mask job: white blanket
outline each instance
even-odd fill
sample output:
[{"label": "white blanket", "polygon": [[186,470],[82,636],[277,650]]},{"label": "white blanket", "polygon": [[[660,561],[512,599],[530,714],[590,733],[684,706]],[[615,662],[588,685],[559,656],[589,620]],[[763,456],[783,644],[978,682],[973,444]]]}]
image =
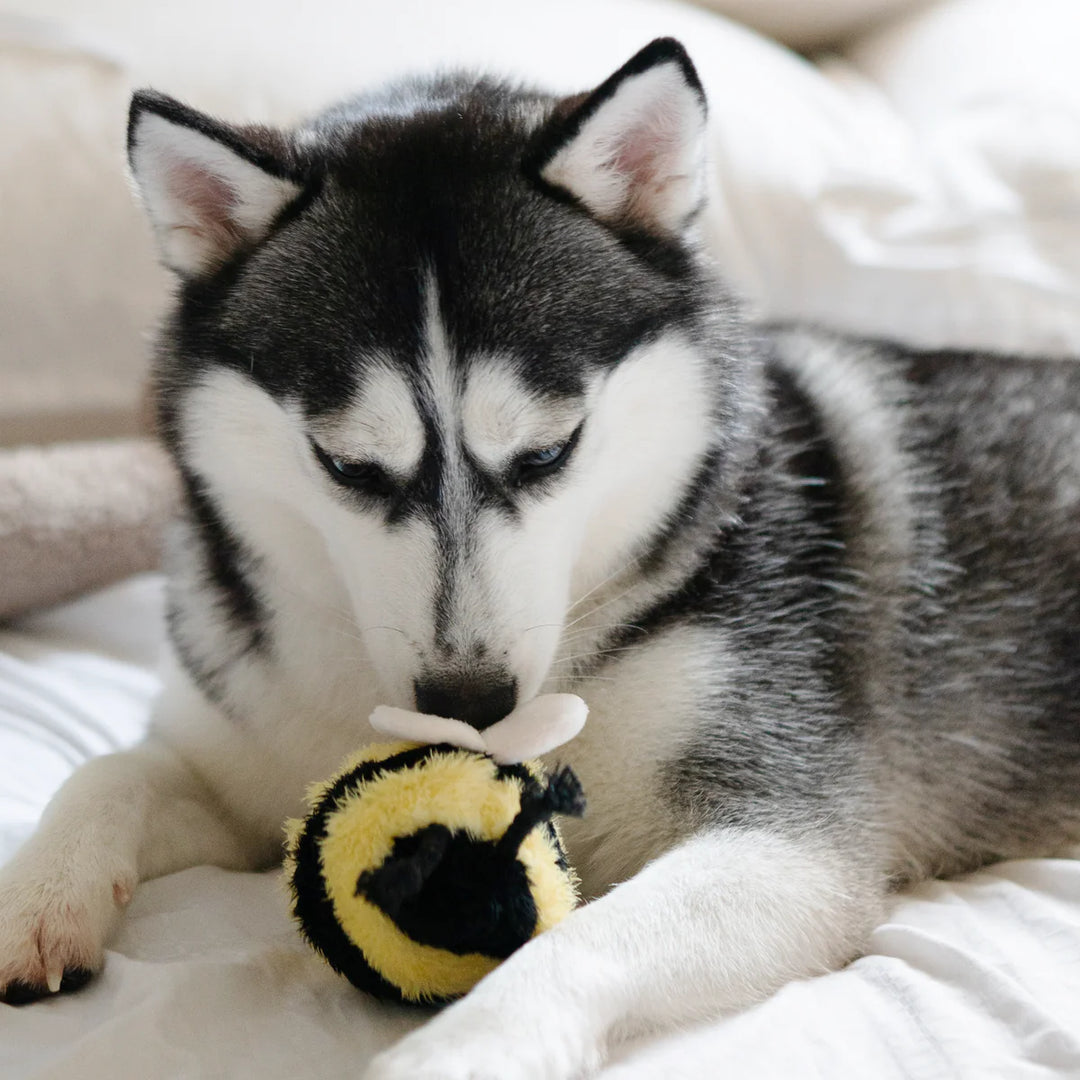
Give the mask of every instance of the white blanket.
[{"label": "white blanket", "polygon": [[[793,985],[744,1014],[661,1038],[644,1038],[615,1048],[606,1080],[706,1080],[792,1080],[804,1077],[850,1080],[1080,1078],[1080,862],[1044,859],[1002,864],[959,881],[930,883],[899,899],[891,918],[873,934],[869,954],[839,973]],[[359,1074],[368,1057],[421,1022],[427,1011],[370,1001],[315,958],[291,925],[279,871],[249,875],[200,866],[141,886],[108,952],[104,975],[81,992],[22,1009],[0,1005],[0,1076],[7,1080],[178,1077],[337,1078]],[[151,667],[162,627],[160,580],[143,577],[0,634],[0,862],[29,830],[54,786],[82,759],[137,740],[156,681]]]}]

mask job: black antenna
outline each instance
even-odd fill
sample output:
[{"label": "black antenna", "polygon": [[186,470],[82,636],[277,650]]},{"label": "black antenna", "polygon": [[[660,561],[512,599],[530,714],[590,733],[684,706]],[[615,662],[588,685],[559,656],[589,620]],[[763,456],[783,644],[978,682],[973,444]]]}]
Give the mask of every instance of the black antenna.
[{"label": "black antenna", "polygon": [[554,772],[543,787],[533,782],[522,792],[521,808],[498,843],[497,848],[503,854],[515,853],[525,838],[537,824],[558,814],[580,817],[585,813],[586,803],[582,786],[571,767],[563,765]]}]

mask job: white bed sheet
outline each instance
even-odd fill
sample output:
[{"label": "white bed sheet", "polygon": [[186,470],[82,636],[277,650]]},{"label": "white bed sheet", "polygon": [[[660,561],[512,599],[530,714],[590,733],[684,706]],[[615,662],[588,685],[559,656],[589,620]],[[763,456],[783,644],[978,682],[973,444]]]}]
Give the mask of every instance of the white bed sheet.
[{"label": "white bed sheet", "polygon": [[[1080,1077],[1080,861],[1044,859],[1006,863],[958,881],[930,883],[899,899],[889,920],[874,933],[868,955],[840,972],[789,987],[749,1012],[662,1038],[643,1038],[615,1048],[605,1080],[726,1078],[856,1080]],[[421,1023],[427,1011],[371,1002],[311,955],[289,922],[280,873],[242,874],[202,866],[143,885],[108,950],[106,972],[80,993],[20,1009],[0,1005],[0,1076],[7,1080],[58,1078],[337,1077],[359,1074],[369,1056]],[[137,740],[156,684],[152,661],[161,636],[161,582],[149,575],[0,632],[0,861],[6,858],[30,828],[51,792],[80,760]]]}]

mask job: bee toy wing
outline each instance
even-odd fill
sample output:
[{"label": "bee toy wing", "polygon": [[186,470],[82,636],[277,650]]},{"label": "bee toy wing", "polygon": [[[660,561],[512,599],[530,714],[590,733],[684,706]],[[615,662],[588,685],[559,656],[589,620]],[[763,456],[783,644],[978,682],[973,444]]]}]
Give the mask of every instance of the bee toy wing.
[{"label": "bee toy wing", "polygon": [[580,697],[572,694],[547,694],[533,699],[484,731],[483,736],[487,752],[498,764],[511,764],[539,756],[557,748],[576,736],[583,728],[589,708]]},{"label": "bee toy wing", "polygon": [[368,721],[379,734],[427,745],[445,743],[467,750],[488,754],[500,765],[513,764],[545,754],[572,739],[582,730],[589,709],[580,697],[572,694],[547,694],[534,698],[482,732],[465,722],[388,706],[377,706]]},{"label": "bee toy wing", "polygon": [[486,753],[485,741],[481,732],[463,721],[426,714],[389,706],[382,705],[375,708],[369,719],[371,726],[381,734],[406,741],[427,744],[449,743],[460,748],[481,753]]}]

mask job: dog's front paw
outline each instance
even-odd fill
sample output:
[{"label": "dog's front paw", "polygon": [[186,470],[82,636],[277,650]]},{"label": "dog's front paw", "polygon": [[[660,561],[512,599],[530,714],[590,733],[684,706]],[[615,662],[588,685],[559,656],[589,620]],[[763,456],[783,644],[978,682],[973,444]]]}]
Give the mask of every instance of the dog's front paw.
[{"label": "dog's front paw", "polygon": [[363,1080],[584,1080],[599,1068],[600,1054],[571,1015],[556,1015],[527,995],[506,1009],[492,1009],[488,1003],[473,1002],[469,996],[373,1060]]},{"label": "dog's front paw", "polygon": [[15,1005],[26,1004],[55,993],[76,990],[85,984],[102,966],[104,942],[118,909],[131,893],[122,885],[76,888],[61,872],[51,879],[35,873],[19,873],[13,865],[0,872],[0,1002]]}]

